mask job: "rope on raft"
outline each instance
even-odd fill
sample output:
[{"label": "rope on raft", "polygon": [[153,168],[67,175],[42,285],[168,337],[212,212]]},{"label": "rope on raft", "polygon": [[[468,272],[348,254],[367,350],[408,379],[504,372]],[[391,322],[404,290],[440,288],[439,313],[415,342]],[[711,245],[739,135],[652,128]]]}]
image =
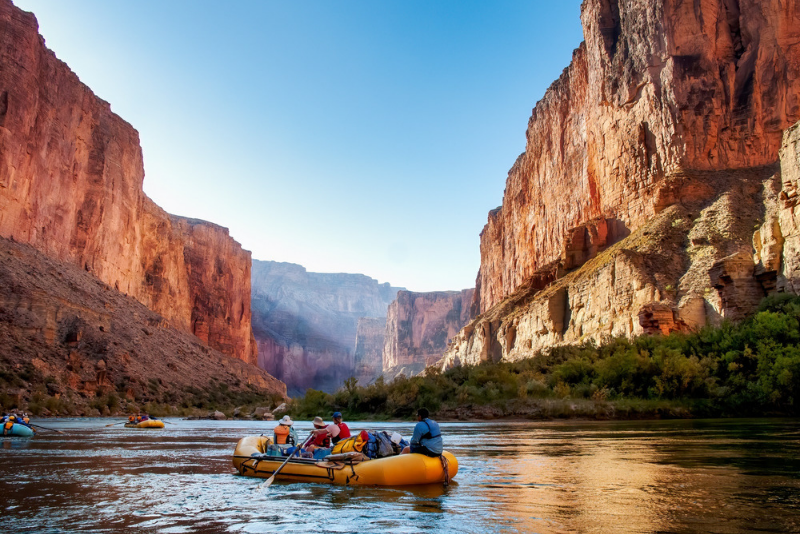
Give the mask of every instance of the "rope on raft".
[{"label": "rope on raft", "polygon": [[450,481],[449,468],[449,462],[444,455],[440,455],[439,457],[441,461],[444,472],[444,486],[448,486]]}]

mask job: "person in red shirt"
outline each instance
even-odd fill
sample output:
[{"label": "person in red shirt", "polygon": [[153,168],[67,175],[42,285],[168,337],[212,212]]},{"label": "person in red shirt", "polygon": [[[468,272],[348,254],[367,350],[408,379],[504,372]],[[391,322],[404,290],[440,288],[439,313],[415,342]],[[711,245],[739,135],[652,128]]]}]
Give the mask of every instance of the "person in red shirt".
[{"label": "person in red shirt", "polygon": [[[342,420],[342,413],[337,411],[333,413],[333,424],[328,426],[328,430],[331,435],[331,442],[334,444],[343,439],[351,437],[351,434],[349,428]],[[332,427],[337,427],[334,429],[330,428]],[[336,432],[337,428],[339,432]]]},{"label": "person in red shirt", "polygon": [[308,448],[311,452],[317,448],[331,448],[331,438],[329,433],[327,432],[325,423],[321,417],[317,416],[313,421],[314,431],[314,437],[311,444]]}]

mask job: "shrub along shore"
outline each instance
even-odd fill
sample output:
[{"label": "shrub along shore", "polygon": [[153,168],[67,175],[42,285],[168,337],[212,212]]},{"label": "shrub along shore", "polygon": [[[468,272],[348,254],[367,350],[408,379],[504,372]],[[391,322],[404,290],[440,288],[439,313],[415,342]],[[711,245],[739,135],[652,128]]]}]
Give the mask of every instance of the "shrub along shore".
[{"label": "shrub along shore", "polygon": [[593,343],[554,347],[528,359],[458,367],[442,372],[430,367],[424,376],[402,377],[386,383],[382,378],[363,387],[352,377],[334,395],[309,389],[304,396],[292,400],[289,412],[296,418],[309,418],[341,410],[351,420],[411,419],[418,407],[426,407],[441,420],[506,418],[511,419],[553,419],[557,418],[630,419],[711,417],[800,416],[800,297],[781,294],[766,298],[753,316],[739,323],[726,322],[717,327],[707,327],[690,334],[675,333],[664,336],[642,336],[634,339],[612,338],[598,345]]}]

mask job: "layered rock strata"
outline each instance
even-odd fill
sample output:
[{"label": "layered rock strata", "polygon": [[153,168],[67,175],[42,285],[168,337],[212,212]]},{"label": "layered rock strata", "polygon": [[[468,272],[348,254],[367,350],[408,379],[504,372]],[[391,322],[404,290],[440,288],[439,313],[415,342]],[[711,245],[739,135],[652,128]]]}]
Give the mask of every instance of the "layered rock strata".
[{"label": "layered rock strata", "polygon": [[[252,290],[253,327],[258,347],[258,362],[261,367],[286,383],[290,394],[303,394],[308,387],[331,392],[339,388],[347,378],[355,375],[354,353],[359,320],[364,317],[384,318],[389,305],[399,289],[359,274],[343,274],[311,273],[301,266],[295,264],[254,260],[253,265]],[[359,365],[371,367],[377,363],[361,360]]]},{"label": "layered rock strata", "polygon": [[383,352],[383,376],[389,380],[399,375],[414,376],[440,359],[450,340],[471,319],[470,310],[474,289],[459,291],[416,293],[408,291],[399,291],[396,299],[389,307],[386,323],[386,331]]},{"label": "layered rock strata", "polygon": [[747,315],[771,291],[796,291],[797,245],[795,216],[797,132],[792,126],[800,116],[800,1],[711,0],[702,2],[585,0],[581,8],[585,42],[575,51],[572,63],[536,106],[528,124],[526,149],[509,172],[502,208],[492,211],[481,235],[481,261],[475,307],[483,314],[458,334],[444,356],[442,365],[528,357],[554,344],[691,329]]},{"label": "layered rock strata", "polygon": [[[239,392],[256,393],[275,402],[286,396],[286,386],[264,371],[209,347],[132,298],[123,295],[74,264],[53,259],[27,245],[0,238],[0,344],[7,349],[0,352],[0,402],[6,409],[31,407],[40,398],[51,398],[50,407],[60,406],[65,414],[101,415],[98,409],[120,411],[129,403],[141,407],[150,402],[176,406],[197,403],[207,391],[227,395]],[[116,405],[98,403],[99,398],[115,397]]]},{"label": "layered rock strata", "polygon": [[670,178],[686,172],[755,168],[776,163],[783,131],[800,118],[800,3],[796,0],[710,0],[692,3],[675,0],[585,0],[581,8],[585,42],[575,51],[572,62],[536,106],[527,126],[527,148],[509,171],[502,207],[491,212],[481,236],[481,261],[475,307],[483,313],[538,277],[548,283],[565,253],[565,268],[574,268],[597,252],[570,232],[593,221],[613,221],[610,242],[640,228],[681,195],[701,194],[712,199],[713,192],[703,191],[704,184],[693,181],[684,187],[700,187],[696,192],[675,190]]},{"label": "layered rock strata", "polygon": [[50,257],[76,264],[112,287],[132,297],[169,320],[174,325],[197,336],[224,353],[254,364],[257,360],[250,322],[250,253],[229,237],[227,229],[210,223],[171,216],[154,204],[142,191],[144,171],[137,130],[111,111],[109,104],[95,96],[64,63],[45,47],[35,17],[14,7],[9,0],[0,0],[0,236],[31,244]]}]

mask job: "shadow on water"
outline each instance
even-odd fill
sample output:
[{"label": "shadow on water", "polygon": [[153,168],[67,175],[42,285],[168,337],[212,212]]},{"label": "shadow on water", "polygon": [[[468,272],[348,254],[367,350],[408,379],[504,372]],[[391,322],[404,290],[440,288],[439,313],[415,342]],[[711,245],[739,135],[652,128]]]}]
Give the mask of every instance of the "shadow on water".
[{"label": "shadow on water", "polygon": [[[113,419],[50,420],[47,424],[67,434],[41,434],[32,439],[4,438],[0,454],[0,495],[4,532],[246,532],[418,532],[423,531],[485,533],[512,532],[562,533],[677,532],[743,533],[748,532],[800,532],[800,422],[793,420],[658,421],[652,422],[442,423],[446,446],[459,459],[459,473],[450,486],[356,487],[276,482],[265,491],[258,491],[264,480],[235,476],[230,456],[239,437],[269,432],[274,423],[179,421],[163,430],[147,432],[107,426]],[[411,423],[353,423],[350,428],[383,428],[410,435]],[[309,422],[298,423],[298,432],[308,432]]]}]

